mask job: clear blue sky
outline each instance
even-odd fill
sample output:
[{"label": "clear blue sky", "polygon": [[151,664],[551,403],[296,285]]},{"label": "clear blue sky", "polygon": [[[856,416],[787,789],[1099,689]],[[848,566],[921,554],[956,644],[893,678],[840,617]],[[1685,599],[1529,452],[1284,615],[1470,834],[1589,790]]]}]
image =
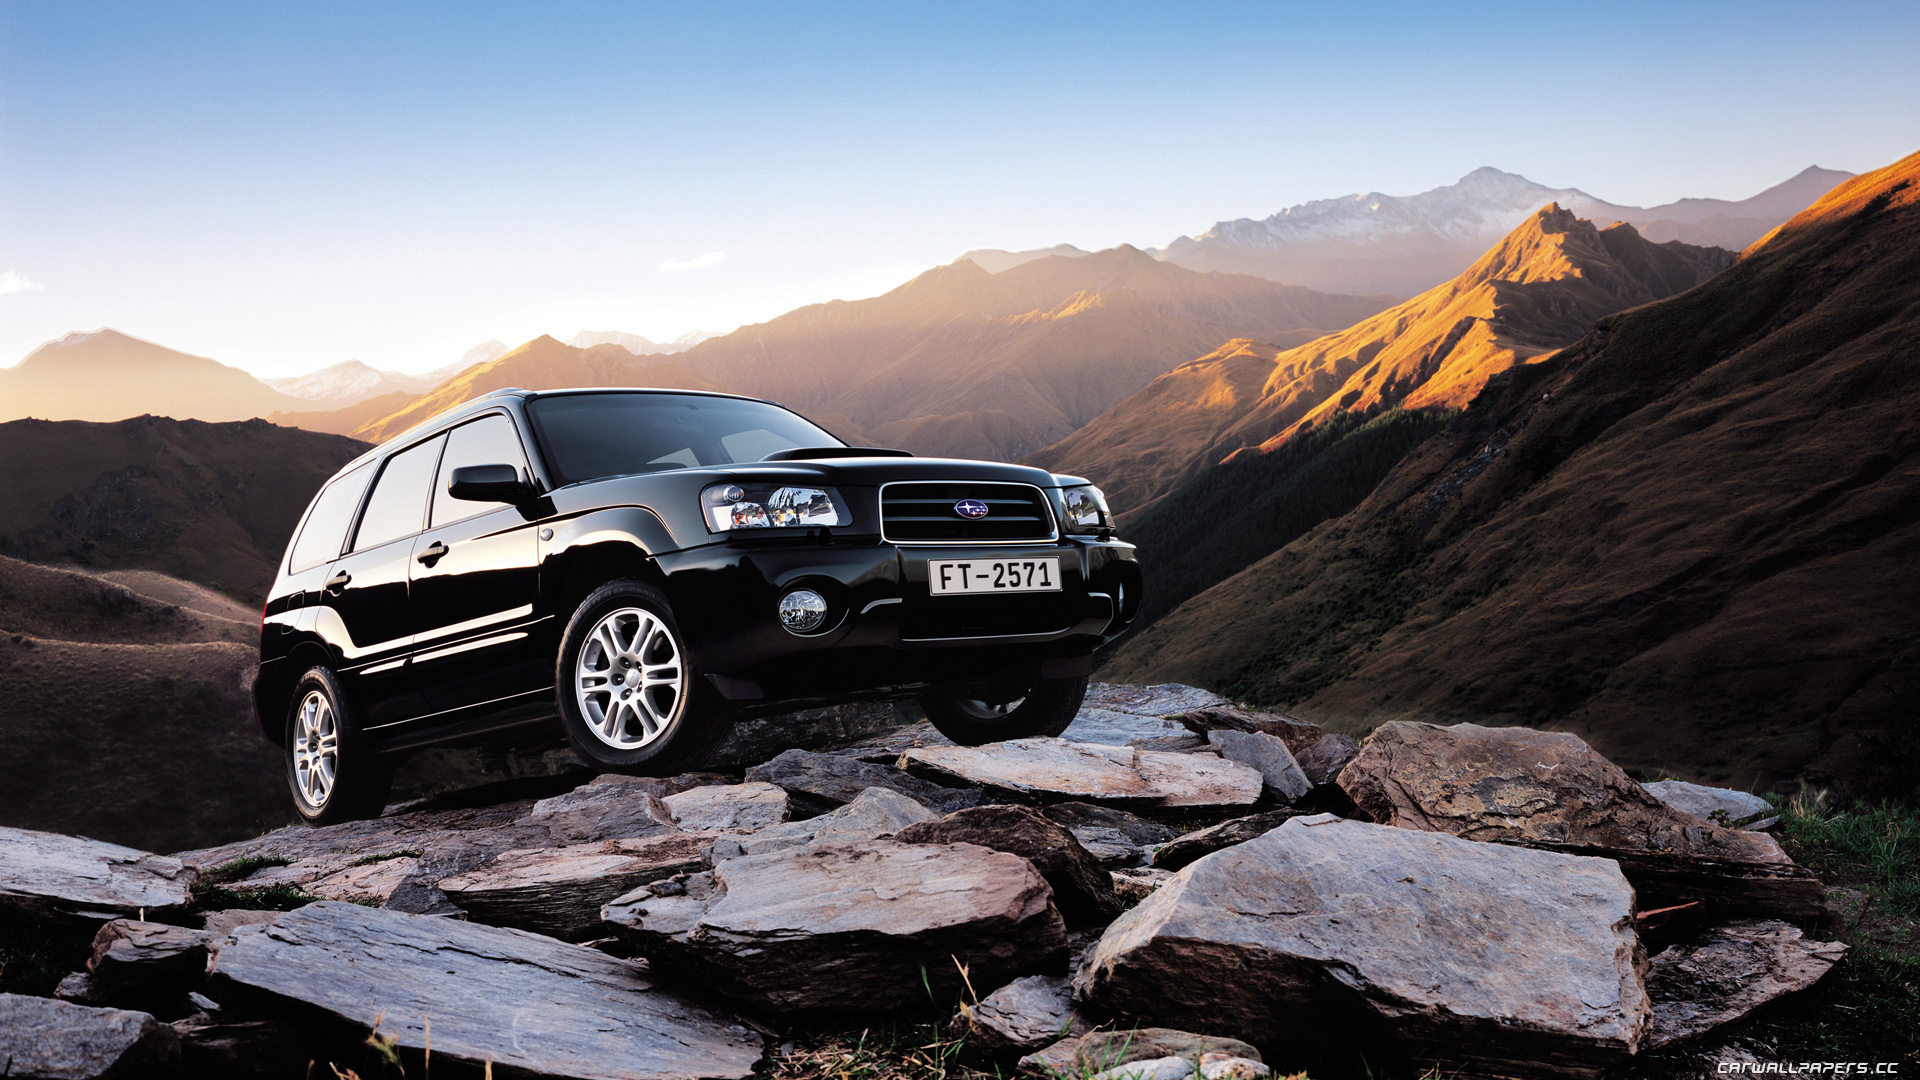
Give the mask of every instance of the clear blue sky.
[{"label": "clear blue sky", "polygon": [[973,247],[1157,245],[1223,220],[1351,192],[1416,193],[1488,164],[1621,203],[1647,205],[1685,196],[1746,197],[1812,164],[1861,172],[1920,148],[1920,5],[1910,3],[1481,5],[611,4],[106,3],[0,0],[0,366],[65,331],[108,326],[266,374],[291,374],[352,357],[386,367],[425,371],[484,341],[617,328],[657,338],[763,320],[805,302],[872,295]]}]

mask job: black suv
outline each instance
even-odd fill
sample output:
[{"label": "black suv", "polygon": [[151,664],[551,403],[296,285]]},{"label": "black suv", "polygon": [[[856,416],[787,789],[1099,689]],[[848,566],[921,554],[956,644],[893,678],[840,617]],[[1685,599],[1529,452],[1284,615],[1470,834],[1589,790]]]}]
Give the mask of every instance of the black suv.
[{"label": "black suv", "polygon": [[606,770],[672,773],[709,748],[733,718],[853,699],[919,699],[932,723],[959,744],[1061,732],[1078,711],[1096,649],[1121,635],[1139,609],[1141,576],[1132,546],[1116,539],[1102,493],[1082,480],[1006,463],[916,458],[901,451],[854,448],[778,404],[730,395],[673,390],[500,391],[447,412],[351,462],[315,496],[291,542],[264,610],[256,704],[264,732],[282,745],[298,811],[317,824],[379,813],[399,758],[424,746],[550,744],[561,731],[579,754]]}]

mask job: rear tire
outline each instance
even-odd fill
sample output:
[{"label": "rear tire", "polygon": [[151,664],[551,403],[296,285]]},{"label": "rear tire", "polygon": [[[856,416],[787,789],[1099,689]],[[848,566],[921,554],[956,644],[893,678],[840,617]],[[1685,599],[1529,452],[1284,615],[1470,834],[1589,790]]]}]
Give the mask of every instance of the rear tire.
[{"label": "rear tire", "polygon": [[970,746],[1019,738],[1059,736],[1072,723],[1084,698],[1089,680],[1084,676],[1059,679],[1041,679],[1024,693],[1005,702],[990,702],[968,697],[966,691],[943,691],[922,696],[921,704],[934,728],[956,744]]},{"label": "rear tire", "polygon": [[358,715],[342,691],[332,670],[318,665],[301,675],[291,696],[283,738],[288,782],[296,810],[307,824],[319,826],[378,817],[383,810],[393,779],[394,763],[375,752],[359,728]]},{"label": "rear tire", "polygon": [[565,630],[556,668],[557,703],[566,735],[575,752],[602,769],[651,775],[669,775],[699,762],[729,727],[694,664],[667,599],[659,589],[637,580],[618,580],[600,587],[581,602]]}]

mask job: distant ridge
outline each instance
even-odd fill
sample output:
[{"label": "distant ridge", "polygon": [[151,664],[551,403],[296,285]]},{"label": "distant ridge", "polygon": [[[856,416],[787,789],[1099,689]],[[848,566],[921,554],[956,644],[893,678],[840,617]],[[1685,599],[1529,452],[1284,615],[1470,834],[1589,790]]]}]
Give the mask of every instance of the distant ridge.
[{"label": "distant ridge", "polygon": [[340,408],[373,398],[398,392],[420,394],[446,377],[438,374],[410,375],[398,372],[377,370],[357,360],[349,360],[305,375],[264,379],[265,384],[288,395]]},{"label": "distant ridge", "polygon": [[1026,250],[1017,252],[998,249],[975,249],[961,254],[960,259],[973,262],[989,273],[996,274],[1034,260],[1051,256],[1071,258],[1083,257],[1092,253],[1070,244],[1063,243],[1047,248]]},{"label": "distant ridge", "polygon": [[14,367],[0,369],[0,421],[29,417],[64,420],[114,421],[149,413],[217,422],[264,416],[272,411],[310,408],[312,403],[280,392],[242,370],[210,359],[183,353],[107,328],[85,333],[70,333],[35,350]]}]

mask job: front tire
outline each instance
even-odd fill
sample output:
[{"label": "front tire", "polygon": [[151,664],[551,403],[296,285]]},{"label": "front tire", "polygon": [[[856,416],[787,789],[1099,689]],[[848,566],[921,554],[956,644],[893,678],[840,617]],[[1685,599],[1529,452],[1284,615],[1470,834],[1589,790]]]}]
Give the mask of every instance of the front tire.
[{"label": "front tire", "polygon": [[688,655],[685,639],[663,592],[643,582],[622,579],[603,586],[581,601],[563,637],[556,670],[557,701],[564,731],[576,752],[597,766],[610,770],[661,775],[679,770],[703,755],[726,729]]},{"label": "front tire", "polygon": [[969,697],[967,691],[939,691],[922,696],[921,703],[929,721],[940,733],[956,744],[970,746],[1021,738],[1061,735],[1072,722],[1082,704],[1089,680],[1084,676],[1060,679],[1042,679],[1020,695],[998,702]]},{"label": "front tire", "polygon": [[372,749],[359,729],[357,716],[330,668],[319,666],[309,669],[296,684],[291,699],[283,741],[288,781],[297,812],[307,824],[319,826],[377,817],[382,811],[393,780],[393,765]]}]

